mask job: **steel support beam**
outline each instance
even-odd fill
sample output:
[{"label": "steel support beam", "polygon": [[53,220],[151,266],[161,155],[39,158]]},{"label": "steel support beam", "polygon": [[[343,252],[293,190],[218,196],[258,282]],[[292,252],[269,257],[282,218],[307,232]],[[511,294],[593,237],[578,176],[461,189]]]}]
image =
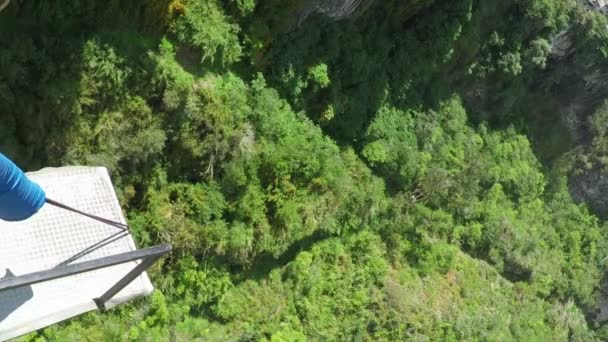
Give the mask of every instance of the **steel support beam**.
[{"label": "steel support beam", "polygon": [[143,259],[144,260],[100,298],[94,301],[104,299],[103,304],[142,273],[162,256],[170,252],[172,248],[169,244],[155,246],[88,261],[61,266],[46,270],[0,280],[0,292],[26,286],[96,270],[130,262]]}]

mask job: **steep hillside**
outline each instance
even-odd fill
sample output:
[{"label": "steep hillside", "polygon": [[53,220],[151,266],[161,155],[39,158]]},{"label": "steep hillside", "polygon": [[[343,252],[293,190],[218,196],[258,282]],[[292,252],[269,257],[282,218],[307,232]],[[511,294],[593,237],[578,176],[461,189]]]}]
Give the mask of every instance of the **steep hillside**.
[{"label": "steep hillside", "polygon": [[110,171],[136,239],[141,246],[169,241],[176,251],[150,272],[158,290],[151,297],[106,313],[93,313],[22,338],[26,341],[131,341],[480,340],[608,340],[604,283],[607,247],[605,180],[606,158],[608,20],[602,13],[569,0],[413,0],[401,1],[239,0],[69,1],[15,0],[0,13],[0,150],[27,168],[77,164],[106,166]]}]

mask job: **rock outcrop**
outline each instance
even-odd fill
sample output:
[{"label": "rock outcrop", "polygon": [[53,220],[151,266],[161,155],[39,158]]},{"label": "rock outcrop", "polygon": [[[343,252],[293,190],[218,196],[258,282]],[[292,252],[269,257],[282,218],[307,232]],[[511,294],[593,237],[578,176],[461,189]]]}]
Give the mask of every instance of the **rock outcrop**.
[{"label": "rock outcrop", "polygon": [[298,25],[302,23],[312,14],[318,13],[326,16],[334,20],[340,20],[351,17],[365,10],[368,6],[372,4],[374,0],[315,0],[311,2],[310,6],[299,14]]}]

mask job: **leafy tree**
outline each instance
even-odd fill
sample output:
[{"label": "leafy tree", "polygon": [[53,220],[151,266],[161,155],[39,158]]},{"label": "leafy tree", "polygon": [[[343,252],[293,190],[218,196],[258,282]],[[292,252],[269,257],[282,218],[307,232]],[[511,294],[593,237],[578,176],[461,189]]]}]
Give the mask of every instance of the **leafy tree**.
[{"label": "leafy tree", "polygon": [[[238,39],[239,26],[230,22],[219,3],[214,0],[196,0],[189,2],[184,11],[183,15],[178,16],[173,25],[173,30],[180,42],[200,49],[202,54],[202,62],[209,60],[213,65],[216,61],[223,66],[227,66],[239,60],[243,52]],[[252,5],[243,3],[245,4],[239,6],[247,12]]]}]

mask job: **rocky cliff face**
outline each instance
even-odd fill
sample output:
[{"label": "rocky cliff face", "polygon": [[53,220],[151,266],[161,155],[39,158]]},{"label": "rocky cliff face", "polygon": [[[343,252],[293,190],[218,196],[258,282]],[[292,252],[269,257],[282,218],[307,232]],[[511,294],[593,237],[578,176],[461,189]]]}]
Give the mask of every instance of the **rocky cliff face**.
[{"label": "rocky cliff face", "polygon": [[352,16],[365,10],[368,6],[372,4],[374,0],[313,0],[307,8],[300,13],[298,21],[298,25],[302,23],[312,14],[318,13],[326,16],[334,20],[341,20]]},{"label": "rocky cliff face", "polygon": [[317,0],[315,4],[316,11],[336,20],[346,18],[353,15],[359,10],[363,10],[373,2],[373,0]]},{"label": "rocky cliff face", "polygon": [[[560,72],[561,81],[556,83],[553,89],[563,105],[558,110],[558,116],[568,130],[573,141],[577,148],[576,154],[586,154],[594,137],[589,125],[589,118],[594,112],[608,97],[608,71],[601,58],[594,59],[581,56],[582,52],[576,49],[576,34],[570,30],[561,33],[552,40],[552,49],[553,69]],[[576,166],[577,172],[569,178],[569,188],[572,196],[578,202],[586,202],[592,211],[601,216],[606,216],[608,212],[608,176],[597,163],[590,162],[586,167]],[[601,156],[591,156],[591,160],[596,159]]]},{"label": "rocky cliff face", "polygon": [[586,126],[587,118],[608,96],[608,71],[600,60],[594,61],[583,56],[581,52],[576,49],[576,36],[571,30],[565,30],[552,39],[551,68],[545,76],[546,79],[557,79],[558,81],[552,84],[552,90],[558,97],[563,105],[559,110],[559,117],[567,121],[566,123],[574,140],[578,143],[585,144],[589,142],[588,131]]},{"label": "rocky cliff face", "polygon": [[[590,129],[589,118],[608,98],[608,50],[603,46],[608,29],[601,30],[603,19],[596,9],[588,8],[588,15],[581,16],[585,21],[558,33],[549,40],[550,50],[544,69],[524,64],[526,52],[522,52],[522,64],[524,68],[521,74],[511,78],[503,77],[473,78],[463,81],[464,87],[462,94],[470,111],[474,114],[476,121],[484,121],[499,125],[513,125],[511,114],[516,117],[527,117],[530,137],[537,149],[537,155],[542,158],[548,167],[567,151],[577,148],[575,155],[588,154],[594,135]],[[570,177],[569,184],[570,192],[577,202],[586,202],[596,214],[608,217],[608,174],[595,166],[575,165],[577,172]]]},{"label": "rocky cliff face", "polygon": [[585,201],[591,209],[593,211],[597,213],[605,213],[608,208],[608,175],[599,168],[593,166],[593,168],[582,173],[571,177],[569,181],[569,186],[570,192],[574,199],[579,202]]}]

